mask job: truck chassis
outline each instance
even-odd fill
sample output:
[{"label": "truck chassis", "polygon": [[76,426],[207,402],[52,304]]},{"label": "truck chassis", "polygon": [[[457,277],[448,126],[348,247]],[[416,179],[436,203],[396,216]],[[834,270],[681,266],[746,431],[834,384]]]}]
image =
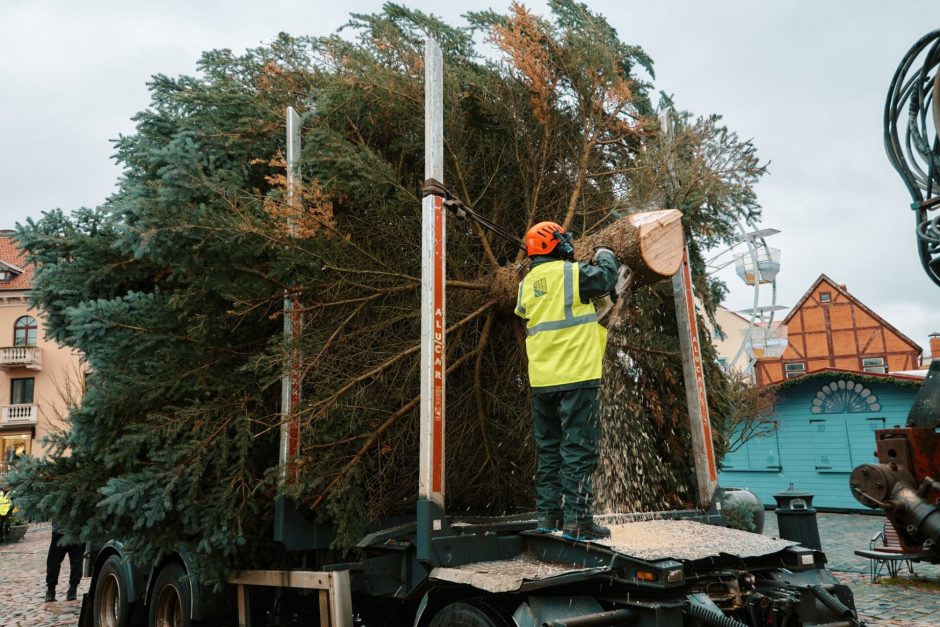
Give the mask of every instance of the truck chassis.
[{"label": "truck chassis", "polygon": [[369,534],[359,544],[359,559],[354,562],[317,562],[317,552],[303,556],[312,567],[240,572],[221,593],[189,581],[184,554],[170,555],[148,572],[132,567],[120,554],[120,546],[112,543],[97,555],[91,588],[83,601],[81,625],[118,627],[148,618],[149,626],[189,625],[197,621],[228,625],[406,625],[439,627],[449,625],[540,627],[544,625],[628,625],[640,627],[673,627],[683,625],[753,626],[818,625],[861,625],[855,614],[853,593],[827,570],[825,553],[793,543],[720,527],[721,516],[716,512],[683,511],[607,518],[616,539],[640,527],[677,541],[664,550],[637,550],[604,542],[574,542],[555,534],[536,533],[533,517],[449,519],[449,533],[430,539],[431,561],[419,559],[415,522]]}]

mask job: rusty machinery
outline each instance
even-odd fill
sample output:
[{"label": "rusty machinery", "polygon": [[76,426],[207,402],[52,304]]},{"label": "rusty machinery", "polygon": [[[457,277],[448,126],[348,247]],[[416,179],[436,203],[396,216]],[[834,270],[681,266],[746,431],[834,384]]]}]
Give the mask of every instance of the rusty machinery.
[{"label": "rusty machinery", "polygon": [[[940,409],[940,359],[934,361],[911,409],[905,426],[875,431],[877,464],[866,464],[855,468],[850,477],[850,485],[856,500],[869,507],[882,508],[898,533],[904,552],[927,553],[940,562]],[[884,117],[884,143],[889,160],[901,177],[912,198],[911,208],[915,214],[918,253],[924,269],[932,280],[940,286],[940,138],[937,133],[940,125],[940,29],[923,36],[903,58],[892,80],[886,101]]]},{"label": "rusty machinery", "polygon": [[877,464],[865,464],[854,469],[850,478],[851,489],[856,499],[870,508],[881,507],[897,531],[905,552],[928,552],[940,561],[940,480],[940,431],[940,361],[935,359],[911,409],[905,426],[875,431]]}]

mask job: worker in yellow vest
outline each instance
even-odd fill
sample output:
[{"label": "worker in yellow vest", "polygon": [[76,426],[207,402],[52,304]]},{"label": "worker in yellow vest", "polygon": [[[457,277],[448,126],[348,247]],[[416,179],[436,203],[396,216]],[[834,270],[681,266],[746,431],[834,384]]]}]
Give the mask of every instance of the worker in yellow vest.
[{"label": "worker in yellow vest", "polygon": [[0,543],[6,542],[8,535],[13,512],[13,505],[8,493],[9,487],[3,486],[0,490]]},{"label": "worker in yellow vest", "polygon": [[520,283],[515,313],[525,320],[529,383],[532,389],[533,429],[537,447],[536,504],[539,532],[561,531],[567,539],[590,540],[609,537],[610,531],[593,521],[593,474],[598,464],[598,445],[600,433],[598,392],[601,384],[603,355],[606,343],[606,330],[599,323],[592,299],[612,294],[618,277],[618,262],[612,250],[603,247],[596,249],[592,263],[575,262],[571,235],[555,222],[540,222],[526,232],[525,243],[531,263],[529,272]]}]

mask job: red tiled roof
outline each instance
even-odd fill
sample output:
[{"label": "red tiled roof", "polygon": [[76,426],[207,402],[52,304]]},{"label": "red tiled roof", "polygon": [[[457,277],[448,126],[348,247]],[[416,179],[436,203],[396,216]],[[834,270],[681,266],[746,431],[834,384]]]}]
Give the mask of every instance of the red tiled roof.
[{"label": "red tiled roof", "polygon": [[821,283],[826,282],[835,290],[839,292],[869,315],[889,329],[916,350],[918,355],[923,355],[923,350],[919,345],[864,304],[856,297],[849,293],[844,285],[838,284],[824,273],[822,273],[786,316],[783,322],[788,323],[792,317],[794,317],[798,311]]},{"label": "red tiled roof", "polygon": [[5,236],[0,236],[0,261],[16,266],[23,269],[22,273],[16,276],[9,282],[0,282],[0,291],[11,290],[28,290],[31,286],[33,274],[33,266],[26,262],[25,255],[21,252],[12,238]]}]

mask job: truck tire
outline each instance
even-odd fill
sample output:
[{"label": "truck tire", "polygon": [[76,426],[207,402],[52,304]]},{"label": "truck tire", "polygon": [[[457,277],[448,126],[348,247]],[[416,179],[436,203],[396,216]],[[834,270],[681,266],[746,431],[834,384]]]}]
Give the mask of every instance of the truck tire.
[{"label": "truck tire", "polygon": [[111,555],[105,560],[98,575],[93,600],[93,621],[94,627],[125,627],[129,624],[130,616],[130,605],[128,599],[128,588],[121,565],[122,559],[117,555]]},{"label": "truck tire", "polygon": [[437,613],[432,620],[429,627],[509,627],[514,624],[497,609],[483,603],[470,601],[471,602],[456,602],[448,604]]},{"label": "truck tire", "polygon": [[192,627],[192,621],[190,616],[191,600],[191,589],[187,573],[181,565],[173,561],[165,565],[158,574],[153,590],[148,615],[148,627]]}]

